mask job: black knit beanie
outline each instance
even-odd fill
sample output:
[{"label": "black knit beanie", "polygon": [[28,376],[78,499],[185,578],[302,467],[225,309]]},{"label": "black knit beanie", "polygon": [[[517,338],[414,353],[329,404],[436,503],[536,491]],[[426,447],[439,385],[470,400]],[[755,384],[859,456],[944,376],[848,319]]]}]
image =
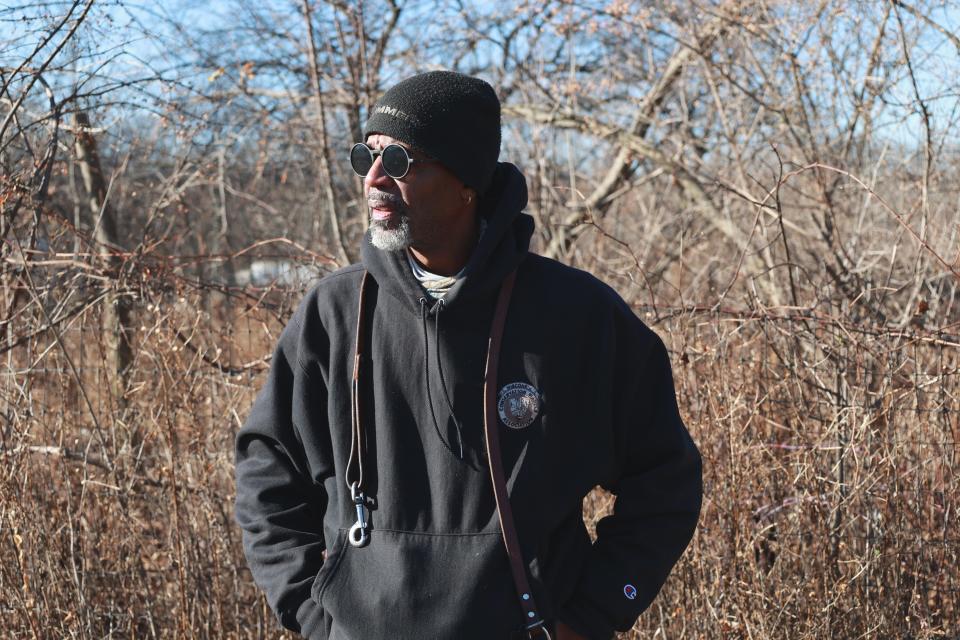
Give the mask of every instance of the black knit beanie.
[{"label": "black knit beanie", "polygon": [[387,91],[374,106],[364,129],[365,138],[375,133],[383,134],[410,145],[442,163],[466,185],[475,189],[481,194],[486,191],[491,181],[499,155],[501,136],[500,104],[494,89],[483,80],[451,71],[433,71],[416,75],[400,82]]}]

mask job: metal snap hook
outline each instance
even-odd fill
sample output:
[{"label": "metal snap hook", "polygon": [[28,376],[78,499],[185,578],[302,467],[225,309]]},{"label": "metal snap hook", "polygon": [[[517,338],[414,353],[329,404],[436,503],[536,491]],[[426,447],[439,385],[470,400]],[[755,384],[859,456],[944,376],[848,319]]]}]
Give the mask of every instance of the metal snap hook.
[{"label": "metal snap hook", "polygon": [[359,522],[358,522],[351,526],[348,536],[350,544],[355,547],[363,547],[367,545],[370,537],[366,527]]},{"label": "metal snap hook", "polygon": [[369,542],[369,530],[366,511],[366,498],[363,492],[359,491],[356,482],[350,486],[353,501],[355,505],[357,516],[357,522],[350,528],[348,537],[349,543],[355,547],[361,547],[366,546]]},{"label": "metal snap hook", "polygon": [[532,640],[538,635],[542,635],[546,637],[546,640],[552,640],[552,636],[544,621],[543,620],[539,620],[530,624],[526,628],[527,637]]}]

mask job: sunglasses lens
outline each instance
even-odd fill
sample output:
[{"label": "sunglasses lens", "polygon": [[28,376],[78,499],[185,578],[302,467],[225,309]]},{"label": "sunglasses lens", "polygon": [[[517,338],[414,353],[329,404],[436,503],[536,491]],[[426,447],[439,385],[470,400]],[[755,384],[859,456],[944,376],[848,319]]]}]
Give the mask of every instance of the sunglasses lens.
[{"label": "sunglasses lens", "polygon": [[394,178],[399,178],[404,176],[408,170],[409,162],[409,157],[405,149],[399,145],[391,144],[384,149],[381,155],[382,162],[384,170],[388,175]]},{"label": "sunglasses lens", "polygon": [[352,168],[357,175],[362,176],[366,176],[373,164],[374,160],[370,150],[364,143],[357,143],[352,147],[350,155],[350,161]]}]

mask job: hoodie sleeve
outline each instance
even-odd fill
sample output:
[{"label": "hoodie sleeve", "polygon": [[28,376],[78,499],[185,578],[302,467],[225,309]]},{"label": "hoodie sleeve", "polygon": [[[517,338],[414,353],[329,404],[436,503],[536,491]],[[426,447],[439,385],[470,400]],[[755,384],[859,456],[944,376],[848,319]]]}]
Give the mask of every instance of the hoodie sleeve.
[{"label": "hoodie sleeve", "polygon": [[699,515],[702,495],[700,455],[679,416],[668,354],[662,341],[628,311],[627,336],[620,335],[618,346],[625,336],[628,348],[622,349],[614,374],[614,428],[622,453],[618,477],[607,487],[616,495],[613,514],[602,519],[597,526],[597,537],[571,599],[561,609],[559,617],[573,629],[593,640],[608,640],[616,630],[628,631],[657,595],[672,568],[690,541]]},{"label": "hoodie sleeve", "polygon": [[326,394],[316,391],[322,381],[309,381],[314,393],[300,394],[295,390],[306,383],[309,375],[298,365],[297,354],[301,309],[284,331],[274,353],[269,375],[236,439],[236,519],[242,530],[243,549],[255,582],[264,592],[281,625],[308,638],[326,638],[323,610],[311,598],[312,583],[323,563],[324,541],[322,524],[327,498],[322,485],[312,482],[302,442],[296,424],[302,416],[325,416],[323,407],[309,407],[304,404],[325,402]]}]

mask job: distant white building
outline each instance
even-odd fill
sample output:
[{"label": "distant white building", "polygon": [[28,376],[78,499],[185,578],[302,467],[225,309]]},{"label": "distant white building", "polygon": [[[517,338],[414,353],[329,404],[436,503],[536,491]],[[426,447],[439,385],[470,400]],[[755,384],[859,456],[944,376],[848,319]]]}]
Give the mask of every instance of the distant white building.
[{"label": "distant white building", "polygon": [[249,267],[234,270],[234,283],[238,286],[255,286],[260,287],[272,285],[277,285],[287,287],[303,287],[318,279],[322,275],[316,267],[311,266],[284,259],[258,259],[251,262]]}]

